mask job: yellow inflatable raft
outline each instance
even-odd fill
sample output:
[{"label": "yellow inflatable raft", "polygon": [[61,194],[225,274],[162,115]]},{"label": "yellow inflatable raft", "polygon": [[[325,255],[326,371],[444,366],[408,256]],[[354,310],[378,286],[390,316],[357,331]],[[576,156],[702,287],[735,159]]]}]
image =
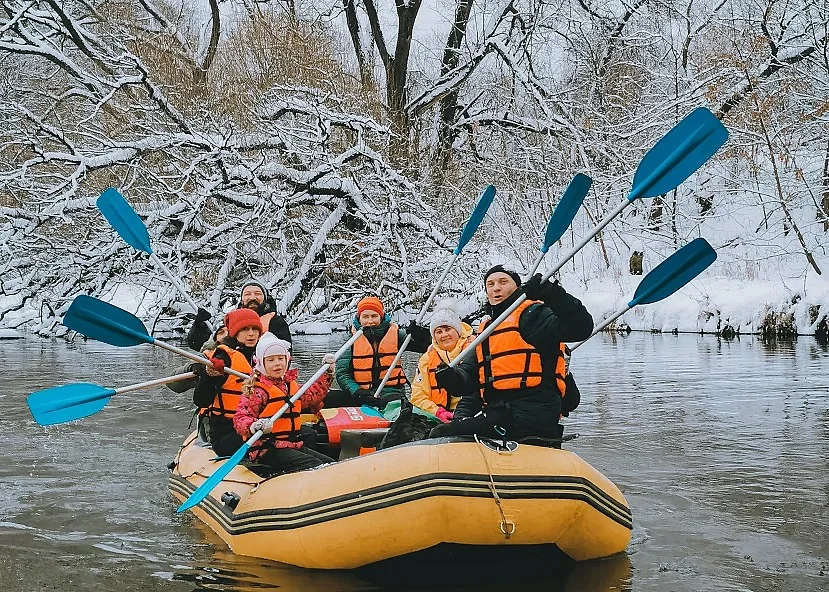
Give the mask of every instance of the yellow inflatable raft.
[{"label": "yellow inflatable raft", "polygon": [[[627,501],[615,485],[577,455],[569,451],[521,444],[504,451],[494,442],[454,439],[423,440],[309,470],[265,479],[239,465],[192,511],[222,538],[236,554],[264,558],[308,568],[348,569],[407,555],[445,543],[498,548],[554,545],[571,559],[578,561],[609,556],[624,551],[631,537],[632,520]],[[175,498],[183,502],[220,464],[211,448],[201,446],[194,433],[188,437],[172,465],[169,488]]]}]

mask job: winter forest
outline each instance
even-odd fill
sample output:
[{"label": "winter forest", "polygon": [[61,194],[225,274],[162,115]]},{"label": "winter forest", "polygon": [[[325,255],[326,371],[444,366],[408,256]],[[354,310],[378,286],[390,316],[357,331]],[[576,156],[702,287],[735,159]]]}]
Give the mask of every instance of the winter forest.
[{"label": "winter forest", "polygon": [[381,294],[390,309],[417,312],[452,255],[462,227],[487,183],[497,187],[496,201],[439,293],[459,299],[462,313],[477,307],[483,269],[503,261],[522,272],[535,260],[547,221],[570,180],[580,171],[593,178],[592,189],[570,228],[546,258],[550,264],[626,197],[641,158],[672,126],[699,105],[711,109],[731,133],[725,146],[675,191],[633,204],[559,271],[565,288],[584,300],[597,321],[626,303],[642,276],[691,239],[702,236],[717,250],[717,262],[665,303],[633,311],[621,319],[634,328],[683,331],[826,334],[829,300],[829,0],[200,0],[2,0],[0,35],[0,326],[56,336],[67,331],[59,322],[74,297],[85,292],[136,312],[154,332],[186,330],[191,309],[149,259],[119,238],[94,205],[105,188],[117,187],[145,221],[155,253],[182,278],[194,298],[215,314],[234,305],[242,282],[253,277],[268,285],[289,321],[298,325],[324,321],[343,326],[365,292]]}]

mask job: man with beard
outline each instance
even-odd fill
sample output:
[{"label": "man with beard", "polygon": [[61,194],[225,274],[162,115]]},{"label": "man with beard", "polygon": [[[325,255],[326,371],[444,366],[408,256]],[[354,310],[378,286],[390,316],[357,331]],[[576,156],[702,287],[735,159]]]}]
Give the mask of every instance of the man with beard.
[{"label": "man with beard", "polygon": [[[260,317],[261,324],[265,332],[270,332],[280,339],[292,343],[291,333],[288,325],[284,318],[277,313],[276,303],[268,291],[261,283],[252,280],[245,283],[242,287],[237,309],[247,308],[255,311]],[[211,332],[207,322],[210,318],[209,312],[201,308],[197,312],[194,324],[188,333],[186,340],[189,347],[196,351],[200,351],[205,342],[210,338]]]},{"label": "man with beard", "polygon": [[[462,397],[451,422],[437,426],[430,432],[430,437],[478,434],[483,437],[516,439],[531,436],[556,439],[561,437],[560,417],[565,390],[562,342],[582,341],[592,333],[593,318],[580,301],[567,293],[558,283],[541,282],[541,274],[536,274],[523,289],[527,297],[491,334],[476,347],[475,355],[469,355],[454,368],[444,364],[438,367],[435,377],[437,385],[451,395]],[[520,275],[499,265],[490,269],[484,277],[490,319],[495,319],[515,302],[522,292]],[[479,333],[487,326],[484,321],[479,328]]]}]

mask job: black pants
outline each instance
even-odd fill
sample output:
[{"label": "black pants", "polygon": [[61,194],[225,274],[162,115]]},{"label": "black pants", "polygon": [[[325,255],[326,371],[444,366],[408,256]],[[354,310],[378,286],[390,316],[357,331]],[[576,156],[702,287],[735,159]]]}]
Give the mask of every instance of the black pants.
[{"label": "black pants", "polygon": [[244,442],[241,436],[237,433],[233,427],[232,421],[223,417],[209,417],[209,437],[211,445],[217,456],[222,457],[231,456],[241,447]]},{"label": "black pants", "polygon": [[290,448],[275,448],[269,446],[265,452],[255,460],[256,463],[266,465],[275,473],[284,474],[312,468],[328,463],[334,462],[334,459],[304,446],[300,449]]},{"label": "black pants", "polygon": [[330,389],[327,394],[324,400],[323,408],[332,408],[345,407],[360,406],[360,404],[355,397],[351,395],[348,391],[339,389]]},{"label": "black pants", "polygon": [[359,398],[344,390],[335,389],[331,389],[326,396],[324,403],[324,408],[351,407],[358,407],[365,405],[382,410],[386,405],[392,401],[399,400],[403,395],[389,396],[387,395],[378,399],[371,396],[366,396]]},{"label": "black pants", "polygon": [[477,435],[481,437],[496,439],[501,439],[509,436],[512,421],[508,413],[493,411],[491,412],[482,412],[475,416],[439,425],[432,429],[429,434],[429,438],[466,435]]},{"label": "black pants", "polygon": [[509,413],[503,413],[496,410],[478,414],[473,417],[442,424],[433,428],[429,434],[430,438],[470,435],[474,435],[495,440],[508,439],[522,442],[526,441],[538,445],[561,448],[561,439],[563,435],[563,426],[557,423],[545,430],[540,434],[534,434],[525,430],[514,429],[512,418]]}]

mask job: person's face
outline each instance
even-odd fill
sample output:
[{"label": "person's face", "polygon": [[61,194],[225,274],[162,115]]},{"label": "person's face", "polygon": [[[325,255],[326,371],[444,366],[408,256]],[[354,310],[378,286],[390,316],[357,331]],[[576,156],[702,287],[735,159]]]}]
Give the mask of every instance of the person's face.
[{"label": "person's face", "polygon": [[226,327],[221,327],[223,328],[218,329],[216,333],[216,339],[219,343],[220,342],[227,336],[228,332]]},{"label": "person's face", "polygon": [[263,360],[263,365],[267,376],[277,379],[282,379],[288,367],[288,357],[284,355],[271,355],[265,357]]},{"label": "person's face", "polygon": [[239,343],[249,347],[255,346],[258,341],[260,332],[258,327],[251,326],[244,328],[238,332],[236,338]]},{"label": "person's face", "polygon": [[260,287],[252,285],[244,288],[241,299],[243,307],[255,309],[264,303],[264,293]]},{"label": "person's face", "polygon": [[517,289],[517,285],[513,279],[507,274],[502,272],[495,272],[486,278],[485,287],[488,300],[490,305],[496,305],[509,297]]},{"label": "person's face", "polygon": [[435,341],[440,348],[446,351],[451,351],[454,349],[460,338],[459,333],[453,327],[447,326],[438,326],[434,332],[434,337]]},{"label": "person's face", "polygon": [[375,311],[371,310],[365,310],[358,316],[358,321],[361,327],[365,327],[378,326],[381,322],[381,315]]}]

